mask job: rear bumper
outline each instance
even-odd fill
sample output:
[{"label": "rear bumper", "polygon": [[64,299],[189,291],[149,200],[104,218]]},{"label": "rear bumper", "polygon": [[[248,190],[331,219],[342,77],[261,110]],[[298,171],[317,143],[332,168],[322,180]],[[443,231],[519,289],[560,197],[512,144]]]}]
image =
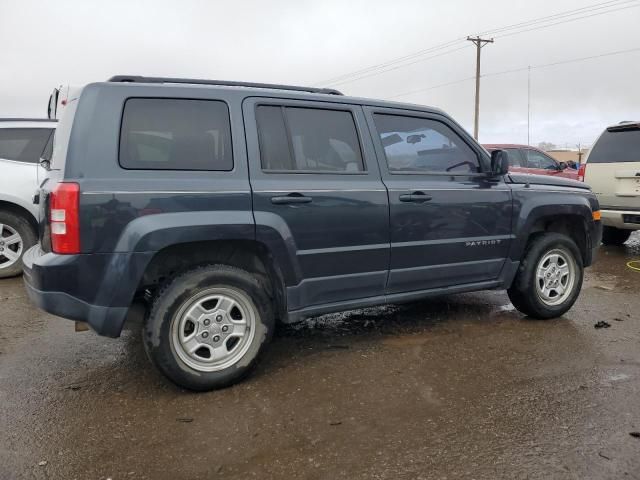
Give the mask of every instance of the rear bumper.
[{"label": "rear bumper", "polygon": [[44,253],[37,244],[27,251],[23,257],[25,286],[32,302],[45,311],[64,318],[85,322],[100,335],[111,337],[118,337],[122,330],[127,314],[141,275],[150,255],[145,253],[133,254],[126,253],[79,255],[59,255],[52,253]]},{"label": "rear bumper", "polygon": [[636,230],[640,230],[640,223],[636,223],[636,219],[640,219],[640,210],[608,210],[605,208],[601,210],[602,219],[603,225],[623,229]]},{"label": "rear bumper", "polygon": [[126,307],[106,307],[88,304],[77,298],[62,292],[48,292],[36,289],[32,285],[25,281],[26,288],[31,301],[40,308],[50,313],[67,319],[85,322],[89,324],[91,328],[100,335],[111,337],[116,337],[120,336],[128,310]]}]

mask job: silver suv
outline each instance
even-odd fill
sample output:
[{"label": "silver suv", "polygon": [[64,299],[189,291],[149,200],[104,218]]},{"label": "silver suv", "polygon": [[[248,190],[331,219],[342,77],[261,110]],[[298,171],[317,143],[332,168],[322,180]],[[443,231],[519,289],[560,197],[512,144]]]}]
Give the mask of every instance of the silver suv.
[{"label": "silver suv", "polygon": [[584,177],[584,181],[591,186],[599,201],[604,228],[603,233],[603,243],[607,245],[621,245],[627,241],[633,230],[640,230],[640,122],[624,122],[608,127],[597,140],[587,158],[581,173]]}]

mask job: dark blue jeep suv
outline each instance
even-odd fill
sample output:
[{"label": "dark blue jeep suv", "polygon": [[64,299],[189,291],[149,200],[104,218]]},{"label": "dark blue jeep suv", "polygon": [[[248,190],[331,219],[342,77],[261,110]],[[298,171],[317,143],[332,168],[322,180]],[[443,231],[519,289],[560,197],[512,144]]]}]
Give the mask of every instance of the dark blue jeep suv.
[{"label": "dark blue jeep suv", "polygon": [[586,184],[560,178],[511,174],[503,151],[490,155],[444,112],[432,108],[342,96],[338,91],[288,86],[166,78],[122,76],[86,86],[77,100],[68,105],[58,127],[49,172],[36,197],[40,204],[40,243],[25,254],[25,281],[31,300],[48,312],[88,324],[100,335],[119,336],[134,298],[148,299],[143,344],[154,364],[174,382],[189,389],[206,390],[232,384],[250,370],[271,338],[277,320],[289,323],[309,316],[367,306],[410,301],[431,295],[489,289],[507,289],[514,306],[534,318],[554,318],[570,309],[580,292],[584,267],[591,265],[601,234],[598,202]]}]

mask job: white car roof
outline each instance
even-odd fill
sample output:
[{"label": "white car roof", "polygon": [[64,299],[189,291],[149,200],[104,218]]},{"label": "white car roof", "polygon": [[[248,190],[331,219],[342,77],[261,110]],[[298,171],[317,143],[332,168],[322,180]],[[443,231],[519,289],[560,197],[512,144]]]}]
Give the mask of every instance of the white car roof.
[{"label": "white car roof", "polygon": [[0,118],[0,128],[56,128],[57,120],[42,119],[21,118]]}]

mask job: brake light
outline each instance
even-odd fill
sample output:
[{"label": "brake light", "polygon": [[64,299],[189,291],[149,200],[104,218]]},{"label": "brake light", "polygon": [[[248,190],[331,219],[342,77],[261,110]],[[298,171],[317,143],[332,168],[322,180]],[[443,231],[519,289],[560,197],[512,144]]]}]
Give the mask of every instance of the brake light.
[{"label": "brake light", "polygon": [[580,181],[584,182],[585,175],[586,171],[586,166],[588,165],[584,163],[580,165],[578,172],[578,181]]},{"label": "brake light", "polygon": [[50,201],[50,217],[51,239],[52,248],[53,252],[61,254],[76,254],[80,252],[79,205],[79,195],[80,189],[78,183],[65,183],[63,182],[58,184],[54,191],[52,191]]}]

